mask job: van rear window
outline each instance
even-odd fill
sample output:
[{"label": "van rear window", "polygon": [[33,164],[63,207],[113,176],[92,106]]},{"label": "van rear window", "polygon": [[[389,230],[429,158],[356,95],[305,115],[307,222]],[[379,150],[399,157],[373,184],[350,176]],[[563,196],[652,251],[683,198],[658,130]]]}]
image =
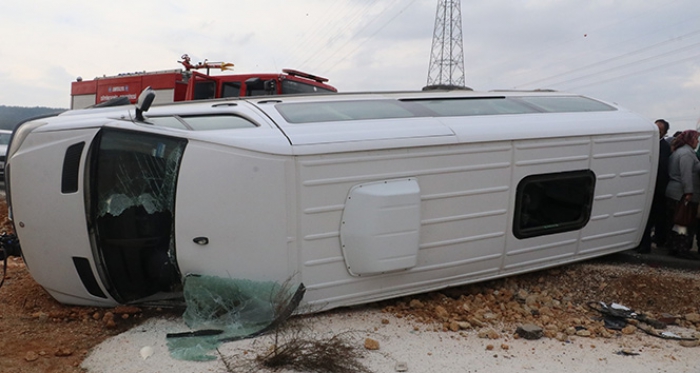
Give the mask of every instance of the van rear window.
[{"label": "van rear window", "polygon": [[425,117],[441,117],[546,113],[609,111],[617,110],[613,107],[595,100],[579,96],[541,96],[501,97],[481,97],[437,98],[394,100],[390,99],[375,100],[333,101],[286,103],[280,103],[274,106],[289,123],[307,123],[375,119],[391,119]]}]

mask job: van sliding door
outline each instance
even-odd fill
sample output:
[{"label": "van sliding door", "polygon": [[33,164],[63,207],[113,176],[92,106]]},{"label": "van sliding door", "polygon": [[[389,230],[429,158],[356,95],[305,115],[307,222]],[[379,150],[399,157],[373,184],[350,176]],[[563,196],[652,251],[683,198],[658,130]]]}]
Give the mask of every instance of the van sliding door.
[{"label": "van sliding door", "polygon": [[110,293],[117,301],[124,303],[143,298],[161,291],[167,291],[180,281],[175,260],[175,251],[173,235],[173,224],[176,182],[181,159],[186,144],[186,140],[144,133],[103,129],[93,145],[91,161],[89,216],[94,245],[93,250],[99,264],[100,274]]}]

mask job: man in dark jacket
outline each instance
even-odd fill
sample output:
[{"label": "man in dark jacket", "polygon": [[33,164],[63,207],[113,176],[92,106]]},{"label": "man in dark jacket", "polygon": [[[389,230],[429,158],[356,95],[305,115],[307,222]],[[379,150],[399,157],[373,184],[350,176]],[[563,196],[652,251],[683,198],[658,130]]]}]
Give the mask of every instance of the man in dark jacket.
[{"label": "man in dark jacket", "polygon": [[665,193],[669,178],[668,173],[668,166],[671,149],[669,144],[664,138],[670,127],[668,122],[662,118],[655,121],[659,131],[659,155],[658,166],[655,189],[650,213],[641,242],[636,251],[642,253],[650,253],[652,240],[651,233],[653,227],[654,235],[653,241],[658,246],[664,246],[666,242],[669,229],[669,218],[667,214]]}]

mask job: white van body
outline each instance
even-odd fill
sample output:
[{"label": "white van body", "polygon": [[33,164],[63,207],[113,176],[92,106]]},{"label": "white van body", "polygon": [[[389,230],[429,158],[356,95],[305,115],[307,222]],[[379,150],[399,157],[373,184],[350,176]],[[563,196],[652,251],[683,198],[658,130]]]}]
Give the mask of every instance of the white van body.
[{"label": "white van body", "polygon": [[60,303],[105,306],[145,301],[174,290],[185,275],[198,274],[258,281],[292,281],[305,284],[304,303],[318,310],[363,303],[538,270],[634,248],[639,244],[652,199],[658,159],[658,129],[652,122],[615,105],[572,94],[549,92],[466,92],[462,91],[258,97],[153,106],[146,114],[146,123],[137,122],[132,106],[79,110],[22,124],[16,132],[8,155],[7,178],[12,217],[31,275]]}]

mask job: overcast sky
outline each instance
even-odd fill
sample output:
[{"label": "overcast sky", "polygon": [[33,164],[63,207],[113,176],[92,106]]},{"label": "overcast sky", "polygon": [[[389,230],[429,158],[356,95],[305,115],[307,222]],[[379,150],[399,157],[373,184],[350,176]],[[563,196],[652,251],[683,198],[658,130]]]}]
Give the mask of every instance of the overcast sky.
[{"label": "overcast sky", "polygon": [[[79,0],[4,1],[0,13],[0,105],[69,107],[70,83],[80,76],[85,79],[134,71],[176,69],[181,55],[187,52],[195,63],[205,60],[235,63],[235,72],[278,72],[285,68],[293,68],[329,78],[329,83],[343,91],[419,90],[427,81],[437,0],[230,0],[226,1],[126,0],[115,2]],[[466,85],[478,90],[548,88],[587,95],[619,104],[652,119],[667,118],[673,129],[695,128],[700,116],[700,0],[463,0],[461,5]]]}]

